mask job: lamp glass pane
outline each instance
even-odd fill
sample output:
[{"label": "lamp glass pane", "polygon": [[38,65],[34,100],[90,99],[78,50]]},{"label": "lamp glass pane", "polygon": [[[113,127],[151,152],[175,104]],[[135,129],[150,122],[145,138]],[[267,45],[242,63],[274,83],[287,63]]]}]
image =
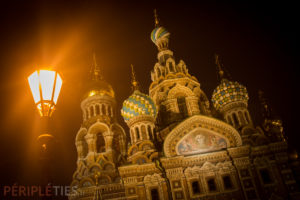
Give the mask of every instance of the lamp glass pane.
[{"label": "lamp glass pane", "polygon": [[56,83],[55,87],[54,98],[53,97],[54,104],[56,104],[58,99],[59,94],[61,89],[62,84],[62,80],[58,73],[57,74]]},{"label": "lamp glass pane", "polygon": [[40,80],[42,92],[42,96],[43,100],[51,100],[54,86],[55,72],[53,71],[44,70],[40,70]]},{"label": "lamp glass pane", "polygon": [[35,72],[31,74],[28,78],[29,85],[35,102],[36,104],[39,100],[40,102],[40,98],[39,83],[39,77],[37,71],[35,71]]}]

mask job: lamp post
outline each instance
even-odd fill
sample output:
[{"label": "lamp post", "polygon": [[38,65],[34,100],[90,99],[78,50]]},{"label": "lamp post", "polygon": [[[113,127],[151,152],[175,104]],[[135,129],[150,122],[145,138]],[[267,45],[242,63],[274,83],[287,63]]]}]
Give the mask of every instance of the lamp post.
[{"label": "lamp post", "polygon": [[53,142],[54,137],[50,131],[49,122],[50,118],[53,113],[55,109],[61,88],[62,84],[62,80],[60,75],[57,72],[49,70],[37,70],[31,74],[28,78],[28,82],[32,93],[35,104],[39,113],[41,117],[41,121],[42,129],[37,139],[39,144],[42,173],[42,177],[44,178],[43,183],[47,185],[51,183],[50,170],[50,166],[52,162],[48,161],[50,160],[51,147]]}]

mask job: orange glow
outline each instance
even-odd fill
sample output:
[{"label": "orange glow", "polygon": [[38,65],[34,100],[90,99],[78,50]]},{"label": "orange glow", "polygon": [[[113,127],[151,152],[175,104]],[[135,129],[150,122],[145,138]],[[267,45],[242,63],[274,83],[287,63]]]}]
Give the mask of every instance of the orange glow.
[{"label": "orange glow", "polygon": [[34,101],[41,116],[51,116],[51,115],[55,109],[55,105],[56,105],[61,88],[62,84],[62,80],[60,75],[57,72],[49,70],[37,70],[28,77],[28,80],[29,84],[34,100]]}]

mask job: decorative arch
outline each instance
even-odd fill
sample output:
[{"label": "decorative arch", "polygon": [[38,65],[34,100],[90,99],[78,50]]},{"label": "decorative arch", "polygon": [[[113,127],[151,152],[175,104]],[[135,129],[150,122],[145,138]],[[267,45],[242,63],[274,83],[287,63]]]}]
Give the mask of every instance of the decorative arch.
[{"label": "decorative arch", "polygon": [[128,151],[128,155],[132,155],[136,153],[138,151],[138,147],[136,145],[132,145],[129,149]]},{"label": "decorative arch", "polygon": [[167,99],[173,99],[178,97],[179,96],[187,97],[191,96],[195,96],[193,92],[188,88],[179,84],[176,84],[175,87],[172,88],[168,93]]},{"label": "decorative arch", "polygon": [[176,148],[178,144],[186,135],[190,134],[194,130],[205,130],[207,134],[211,134],[219,138],[223,138],[226,142],[226,148],[231,147],[236,147],[242,145],[242,141],[240,136],[236,129],[226,123],[216,119],[201,115],[196,115],[187,119],[181,123],[170,132],[166,138],[163,146],[164,152],[166,157],[169,157],[178,155],[178,151]]},{"label": "decorative arch", "polygon": [[101,132],[103,133],[107,131],[109,131],[109,129],[108,125],[107,125],[104,123],[98,121],[92,125],[88,130],[88,134],[98,134],[96,133]]},{"label": "decorative arch", "polygon": [[139,151],[143,151],[147,149],[144,148],[150,149],[155,147],[154,146],[153,143],[148,140],[143,142],[139,145]]},{"label": "decorative arch", "polygon": [[94,173],[101,170],[103,168],[98,164],[96,163],[92,165],[89,167],[89,173]]},{"label": "decorative arch", "polygon": [[89,187],[95,185],[93,180],[91,178],[87,177],[86,177],[82,179],[79,184],[80,187]]}]

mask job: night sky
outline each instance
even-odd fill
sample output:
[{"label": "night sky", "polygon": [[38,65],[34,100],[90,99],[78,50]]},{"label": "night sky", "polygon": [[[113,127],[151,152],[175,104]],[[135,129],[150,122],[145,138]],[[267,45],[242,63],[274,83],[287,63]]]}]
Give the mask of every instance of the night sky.
[{"label": "night sky", "polygon": [[[242,3],[199,3],[195,1],[156,1],[146,4],[140,1],[123,3],[96,3],[92,1],[68,1],[64,3],[58,3],[42,1],[30,2],[5,1],[0,4],[0,81],[1,102],[0,135],[0,185],[23,184],[36,184],[35,172],[38,162],[36,151],[36,137],[39,132],[39,119],[27,81],[27,76],[40,67],[51,67],[61,73],[64,81],[56,110],[52,118],[52,128],[57,141],[57,154],[53,164],[55,185],[68,185],[71,181],[76,165],[77,154],[74,140],[82,121],[80,105],[92,62],[92,53],[96,53],[98,64],[101,68],[104,77],[115,90],[119,111],[124,100],[131,94],[130,83],[130,64],[134,65],[143,92],[147,93],[151,82],[150,73],[156,61],[157,49],[150,39],[150,33],[154,27],[153,10],[156,7],[162,25],[171,32],[170,48],[174,53],[176,61],[183,59],[187,65],[190,73],[198,78],[202,89],[210,99],[214,88],[218,85],[214,54],[220,54],[222,62],[232,78],[246,86],[250,95],[249,110],[257,126],[261,121],[257,91],[260,89],[264,91],[276,115],[281,117],[290,143],[299,150],[297,124],[298,98],[296,97],[298,76],[295,67],[299,67],[298,56],[298,11],[295,4],[287,3],[255,3],[251,1]],[[129,132],[119,112],[119,121],[127,132]]]}]

